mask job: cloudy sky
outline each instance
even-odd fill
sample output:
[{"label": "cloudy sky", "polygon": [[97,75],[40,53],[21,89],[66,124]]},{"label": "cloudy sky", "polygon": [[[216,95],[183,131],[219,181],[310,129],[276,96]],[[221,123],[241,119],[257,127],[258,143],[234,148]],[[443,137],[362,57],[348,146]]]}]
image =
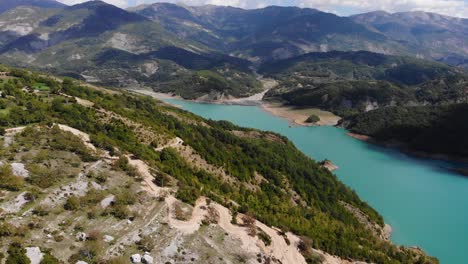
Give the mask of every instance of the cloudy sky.
[{"label": "cloudy sky", "polygon": [[[384,10],[389,12],[412,11],[419,11],[419,10],[439,13],[454,16],[468,18],[468,0],[167,0],[163,1],[153,0],[103,0],[106,2],[122,7],[128,7],[146,3],[163,2],[184,3],[190,5],[201,5],[206,4],[223,5],[227,5],[245,8],[257,8],[272,5],[310,7],[342,15],[347,15],[377,10]],[[57,0],[67,4],[74,4],[86,1],[84,0]]]}]

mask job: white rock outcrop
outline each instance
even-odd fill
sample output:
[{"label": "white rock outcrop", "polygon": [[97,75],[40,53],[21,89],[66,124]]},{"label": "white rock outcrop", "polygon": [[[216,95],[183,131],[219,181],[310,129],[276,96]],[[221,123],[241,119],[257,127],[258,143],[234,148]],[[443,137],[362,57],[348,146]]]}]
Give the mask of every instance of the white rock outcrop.
[{"label": "white rock outcrop", "polygon": [[26,247],[26,255],[29,259],[31,263],[32,264],[40,264],[44,256],[39,247]]},{"label": "white rock outcrop", "polygon": [[146,253],[145,253],[142,259],[142,262],[146,264],[153,264],[154,260],[152,256]]}]

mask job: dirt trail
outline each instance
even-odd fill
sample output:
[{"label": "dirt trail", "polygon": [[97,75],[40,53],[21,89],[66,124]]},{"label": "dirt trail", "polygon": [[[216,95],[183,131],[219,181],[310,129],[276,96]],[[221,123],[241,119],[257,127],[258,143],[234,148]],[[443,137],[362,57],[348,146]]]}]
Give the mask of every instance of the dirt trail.
[{"label": "dirt trail", "polygon": [[147,191],[148,193],[152,194],[156,197],[169,193],[171,189],[169,188],[165,188],[157,186],[153,181],[153,177],[154,178],[150,172],[150,168],[146,163],[141,160],[131,159],[131,157],[127,156],[130,165],[135,167],[143,178],[143,182],[144,184],[143,189]]},{"label": "dirt trail", "polygon": [[91,142],[90,136],[88,134],[81,131],[77,129],[67,126],[68,125],[57,124],[58,126],[61,130],[69,132],[80,138],[86,146],[94,151],[98,150],[96,148]]},{"label": "dirt trail", "polygon": [[258,221],[256,221],[256,226],[262,230],[266,233],[271,237],[271,245],[267,246],[263,246],[265,252],[268,254],[281,261],[281,263],[306,263],[304,258],[298,249],[297,244],[300,239],[294,235],[288,232],[288,240],[289,237],[293,238],[289,246],[286,242],[285,238],[278,233],[279,230],[273,229]]},{"label": "dirt trail", "polygon": [[255,238],[248,235],[246,228],[239,226],[231,224],[232,219],[232,215],[229,209],[221,205],[214,203],[213,206],[219,213],[219,220],[218,225],[229,234],[229,236],[239,239],[242,243],[242,249],[248,252],[252,253],[257,254],[261,252],[260,247],[256,244],[260,241]]},{"label": "dirt trail", "polygon": [[165,149],[166,148],[172,147],[174,148],[183,145],[184,141],[181,138],[177,137],[176,138],[172,140],[167,144],[158,148],[155,148],[155,151],[161,151]]},{"label": "dirt trail", "polygon": [[[272,238],[272,242],[270,246],[265,246],[262,241],[255,237],[251,237],[245,227],[238,226],[231,223],[232,215],[229,209],[219,204],[213,202],[209,205],[214,208],[219,214],[219,220],[218,225],[230,236],[241,241],[243,250],[250,253],[257,254],[263,251],[267,254],[279,260],[283,263],[291,263],[298,264],[305,263],[305,260],[297,248],[297,244],[299,239],[292,234],[287,234],[291,241],[297,242],[287,245],[283,236],[279,235],[277,230],[271,228],[257,221],[256,226],[265,232]],[[186,221],[177,220],[174,215],[173,211],[178,200],[173,195],[167,195],[166,201],[169,212],[168,217],[168,222],[171,227],[176,229],[186,235],[193,234],[200,228],[202,221],[208,213],[207,209],[206,198],[202,197],[197,200],[192,212],[190,219]],[[129,164],[136,167],[143,177],[145,185],[144,189],[156,196],[160,196],[163,192],[168,193],[170,189],[156,186],[152,181],[153,177],[150,172],[149,166],[144,162],[140,160],[133,160],[129,159]]]},{"label": "dirt trail", "polygon": [[177,220],[174,215],[172,209],[175,207],[174,204],[179,201],[173,196],[169,196],[166,198],[166,202],[169,208],[169,225],[174,228],[187,235],[195,233],[200,227],[203,219],[204,219],[207,212],[206,207],[207,206],[205,198],[199,198],[196,202],[195,206],[192,211],[191,217],[186,221]]}]

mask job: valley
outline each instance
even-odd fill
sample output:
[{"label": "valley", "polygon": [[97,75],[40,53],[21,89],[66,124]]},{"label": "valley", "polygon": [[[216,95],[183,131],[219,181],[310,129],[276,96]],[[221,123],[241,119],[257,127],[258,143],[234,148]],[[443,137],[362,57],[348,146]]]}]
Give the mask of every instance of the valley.
[{"label": "valley", "polygon": [[149,263],[350,264],[374,263],[385,264],[456,264],[465,262],[468,231],[465,227],[468,156],[468,19],[437,14],[395,4],[395,12],[377,11],[343,16],[303,6],[270,6],[246,4],[249,8],[209,5],[194,6],[150,1],[122,1],[116,6],[107,1],[80,1],[28,0],[0,0],[0,264],[90,264]]}]

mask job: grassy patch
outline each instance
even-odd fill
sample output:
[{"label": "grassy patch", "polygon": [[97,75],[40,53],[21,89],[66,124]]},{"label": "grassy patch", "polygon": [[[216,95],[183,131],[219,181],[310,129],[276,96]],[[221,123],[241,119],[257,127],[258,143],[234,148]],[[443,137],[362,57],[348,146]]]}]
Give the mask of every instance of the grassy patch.
[{"label": "grassy patch", "polygon": [[0,117],[2,117],[6,116],[10,113],[10,109],[0,109]]},{"label": "grassy patch", "polygon": [[50,91],[50,87],[43,83],[36,83],[33,87],[34,90],[45,91]]}]

